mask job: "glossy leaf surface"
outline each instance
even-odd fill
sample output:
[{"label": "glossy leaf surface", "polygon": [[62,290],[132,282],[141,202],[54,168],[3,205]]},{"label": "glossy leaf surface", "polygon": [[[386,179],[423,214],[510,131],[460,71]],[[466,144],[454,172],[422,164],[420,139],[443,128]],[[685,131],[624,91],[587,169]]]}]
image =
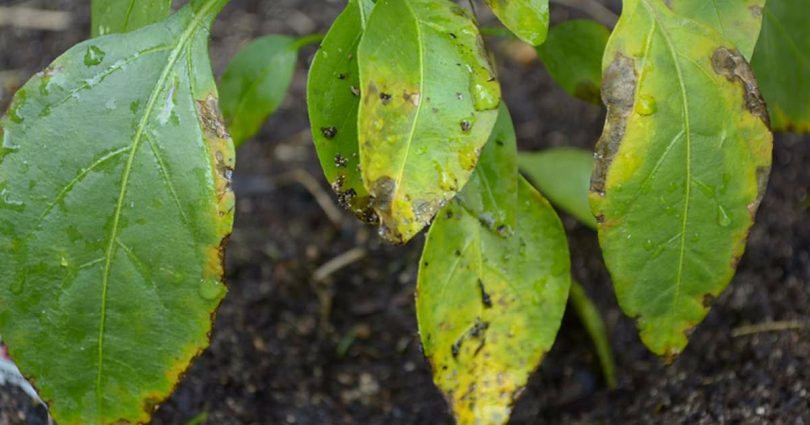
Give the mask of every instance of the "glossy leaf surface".
[{"label": "glossy leaf surface", "polygon": [[485,0],[485,2],[492,10],[502,23],[519,38],[528,43],[536,46],[541,44],[545,41],[548,34],[549,18],[549,7],[548,0]]},{"label": "glossy leaf surface", "polygon": [[541,192],[553,203],[575,217],[584,224],[595,229],[597,224],[589,205],[588,196],[591,174],[593,167],[593,154],[586,150],[571,148],[556,148],[537,152],[521,152],[518,159],[521,169]]},{"label": "glossy leaf surface", "polygon": [[295,38],[286,36],[270,35],[255,40],[239,51],[229,64],[222,77],[219,88],[221,93],[220,103],[227,126],[237,147],[259,131],[263,123],[279,106],[285,97],[295,69],[299,46]]},{"label": "glossy leaf surface", "polygon": [[589,20],[570,20],[552,27],[545,43],[537,47],[538,54],[551,77],[568,93],[581,99],[595,103],[599,102],[599,96],[602,77],[601,66],[603,53],[610,34],[610,30],[597,22]]},{"label": "glossy leaf surface", "polygon": [[91,28],[93,37],[114,33],[120,33],[132,31],[165,19],[171,12],[172,0],[92,0],[91,7]]},{"label": "glossy leaf surface", "polygon": [[634,0],[625,2],[625,9],[608,46],[605,58],[603,98],[608,108],[607,123],[597,146],[590,200],[599,222],[599,238],[621,307],[629,316],[637,318],[642,340],[655,353],[671,357],[681,352],[687,343],[687,333],[705,318],[712,299],[720,294],[732,278],[767,181],[771,162],[772,138],[766,123],[767,115],[750,67],[729,41],[711,27],[672,12],[662,0]]},{"label": "glossy leaf surface", "polygon": [[476,26],[465,10],[449,0],[379,0],[375,6],[358,49],[361,101],[358,121],[361,165],[363,181],[374,200],[374,207],[380,219],[382,236],[393,243],[405,243],[428,224],[439,209],[463,187],[477,164],[479,154],[491,131],[500,101],[500,90]]},{"label": "glossy leaf surface", "polygon": [[763,25],[752,63],[763,94],[767,102],[774,131],[789,131],[810,132],[810,65],[810,6],[805,0],[769,0],[764,10]]},{"label": "glossy leaf surface", "polygon": [[553,344],[565,309],[570,283],[570,267],[566,238],[561,223],[548,202],[517,174],[514,129],[504,107],[500,118],[473,177],[460,195],[443,209],[430,229],[422,257],[417,285],[417,315],[424,353],[432,364],[435,382],[444,393],[459,424],[503,424],[507,422],[514,401],[530,375]]},{"label": "glossy leaf surface", "polygon": [[378,219],[370,203],[370,198],[361,178],[357,124],[357,117],[360,100],[360,89],[357,50],[368,15],[373,7],[371,0],[351,0],[344,11],[336,19],[317,52],[310,68],[307,91],[307,101],[313,139],[324,174],[338,197],[338,202],[364,221],[377,224]]},{"label": "glossy leaf surface", "polygon": [[32,378],[58,424],[98,424],[147,422],[156,405],[168,396],[192,359],[207,345],[212,316],[226,291],[222,281],[222,248],[232,225],[234,201],[229,183],[234,163],[233,146],[218,114],[216,92],[207,54],[208,28],[225,0],[196,1],[167,20],[134,32],[97,38],[73,47],[20,89],[2,123],[2,161],[0,165],[0,332],[23,373]]}]

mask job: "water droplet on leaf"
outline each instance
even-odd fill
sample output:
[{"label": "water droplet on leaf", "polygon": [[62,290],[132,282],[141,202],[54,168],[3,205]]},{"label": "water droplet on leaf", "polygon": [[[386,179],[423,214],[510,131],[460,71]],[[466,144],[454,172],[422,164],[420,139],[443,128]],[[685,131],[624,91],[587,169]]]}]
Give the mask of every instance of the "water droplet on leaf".
[{"label": "water droplet on leaf", "polygon": [[94,46],[89,46],[84,57],[84,63],[87,67],[98,65],[103,62],[104,58],[106,54],[103,50],[98,47],[93,45]]},{"label": "water droplet on leaf", "polygon": [[204,279],[200,282],[198,290],[199,294],[203,299],[211,301],[217,299],[222,296],[225,292],[225,286],[220,282],[216,280],[210,279]]}]

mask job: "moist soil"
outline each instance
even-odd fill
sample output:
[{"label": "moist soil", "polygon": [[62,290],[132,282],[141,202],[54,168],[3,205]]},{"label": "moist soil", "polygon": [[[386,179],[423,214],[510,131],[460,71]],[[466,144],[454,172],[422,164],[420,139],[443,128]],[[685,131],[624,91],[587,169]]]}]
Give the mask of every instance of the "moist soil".
[{"label": "moist soil", "polygon": [[[414,314],[413,292],[423,236],[404,247],[386,246],[375,233],[346,214],[331,222],[313,193],[329,193],[317,163],[309,133],[305,103],[306,69],[315,48],[304,50],[288,99],[256,138],[240,149],[234,187],[238,197],[236,225],[227,253],[227,280],[231,291],[217,314],[210,348],[192,365],[174,394],[156,411],[154,424],[183,424],[196,417],[212,424],[452,424],[444,400],[432,384],[429,366],[420,352]],[[555,346],[532,378],[515,409],[511,424],[810,424],[810,329],[784,330],[733,336],[741,326],[780,321],[810,322],[810,165],[810,138],[787,134],[776,136],[773,176],[736,277],[692,336],[688,348],[669,367],[644,349],[632,321],[619,311],[594,233],[563,214],[569,235],[574,277],[586,287],[605,317],[620,376],[618,389],[608,391],[586,332],[575,317],[567,313]],[[530,48],[510,40],[488,39],[497,60],[506,99],[513,114],[521,149],[531,150],[560,146],[591,148],[600,133],[605,112],[599,107],[569,97],[552,82]],[[297,35],[326,31],[344,3],[333,0],[233,0],[214,27],[211,49],[215,72],[220,75],[229,58],[250,39],[269,33]],[[74,22],[63,31],[44,31],[0,26],[0,105],[4,110],[14,89],[72,45],[89,36],[89,1],[48,0],[0,1],[1,6],[25,6],[70,12]],[[45,424],[45,413],[20,390],[0,386],[0,422],[4,424]],[[317,282],[312,273],[326,262],[353,249],[363,250],[363,257]],[[569,8],[555,7],[554,22],[582,16]],[[495,23],[482,5],[478,9],[485,24]],[[318,192],[306,187],[307,175],[315,179]]]}]

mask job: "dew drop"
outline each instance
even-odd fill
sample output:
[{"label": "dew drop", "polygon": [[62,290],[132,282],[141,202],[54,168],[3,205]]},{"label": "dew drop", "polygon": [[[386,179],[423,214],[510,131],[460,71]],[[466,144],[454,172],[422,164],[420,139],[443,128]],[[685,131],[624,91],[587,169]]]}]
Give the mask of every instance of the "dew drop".
[{"label": "dew drop", "polygon": [[648,116],[655,114],[657,111],[657,105],[655,100],[652,96],[646,95],[641,95],[635,105],[635,110],[639,115]]},{"label": "dew drop", "polygon": [[65,268],[69,266],[69,263],[67,259],[63,256],[62,256],[60,260],[60,263],[61,267]]},{"label": "dew drop", "polygon": [[103,50],[96,46],[92,45],[93,46],[89,46],[84,57],[84,63],[87,67],[98,65],[103,61],[106,54]]},{"label": "dew drop", "polygon": [[651,251],[655,248],[655,244],[652,240],[648,239],[644,242],[643,246],[646,251]]},{"label": "dew drop", "polygon": [[204,299],[209,301],[218,299],[225,293],[225,289],[224,285],[220,282],[216,280],[210,279],[203,279],[200,283],[198,289],[199,295]]},{"label": "dew drop", "polygon": [[473,103],[473,107],[478,111],[492,110],[498,107],[500,103],[500,92],[499,87],[496,81],[480,81],[472,76],[470,86]]}]

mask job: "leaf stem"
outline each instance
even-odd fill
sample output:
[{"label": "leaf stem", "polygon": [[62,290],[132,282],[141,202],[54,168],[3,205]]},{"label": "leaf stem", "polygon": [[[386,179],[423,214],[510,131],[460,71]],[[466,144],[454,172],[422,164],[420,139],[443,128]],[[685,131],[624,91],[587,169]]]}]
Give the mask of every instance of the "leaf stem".
[{"label": "leaf stem", "polygon": [[324,39],[325,35],[323,34],[310,34],[298,38],[292,45],[295,50],[299,50],[302,48],[312,44],[320,43]]}]

